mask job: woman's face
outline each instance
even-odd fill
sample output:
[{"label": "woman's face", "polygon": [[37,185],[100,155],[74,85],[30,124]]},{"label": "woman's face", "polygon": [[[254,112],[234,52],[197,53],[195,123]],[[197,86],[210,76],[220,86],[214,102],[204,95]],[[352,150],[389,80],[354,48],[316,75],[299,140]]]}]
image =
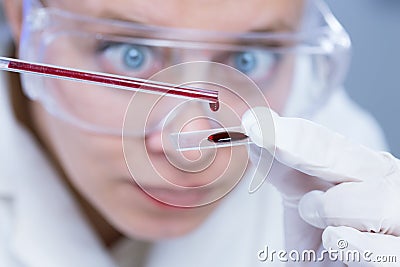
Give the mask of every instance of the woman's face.
[{"label": "woman's face", "polygon": [[[125,159],[121,137],[87,131],[49,114],[39,103],[33,102],[33,116],[38,128],[40,136],[56,156],[67,176],[75,186],[111,224],[128,236],[154,240],[182,235],[196,228],[212,211],[218,205],[218,201],[197,208],[184,208],[167,205],[148,196],[135,181],[141,180],[141,185],[170,203],[182,203],[182,206],[191,206],[192,202],[199,198],[206,197],[207,191],[194,194],[166,186],[159,182],[163,179],[180,186],[200,186],[210,183],[223,172],[227,174],[220,182],[215,182],[213,186],[216,192],[225,192],[229,185],[229,177],[241,174],[247,163],[247,153],[245,148],[219,149],[210,167],[196,175],[171,164],[161,141],[161,133],[154,131],[144,136],[129,138],[129,147],[124,147],[129,156],[127,160],[133,162],[135,170],[130,172]],[[168,1],[156,0],[117,0],[113,1],[99,0],[78,1],[49,0],[43,1],[46,5],[93,17],[109,18],[159,26],[237,32],[262,31],[286,31],[296,28],[302,12],[302,1],[282,0],[266,0],[232,1],[210,0],[201,1],[189,0],[172,0]],[[282,90],[275,94],[267,95],[271,107],[278,111],[282,110],[286,91]],[[88,95],[70,90],[64,97],[74,104],[84,100]],[[202,120],[189,125],[189,129],[204,129]],[[196,159],[198,155],[196,151],[182,155],[188,159]],[[147,114],[135,113],[137,120],[144,120]],[[108,103],[106,97],[100,97],[95,100],[99,103]],[[61,57],[79,60],[65,52]],[[286,79],[282,79],[281,87],[285,87]],[[96,113],[84,115],[95,117]],[[59,82],[54,82],[53,86],[59,86]],[[69,49],[66,44],[65,51]]]}]

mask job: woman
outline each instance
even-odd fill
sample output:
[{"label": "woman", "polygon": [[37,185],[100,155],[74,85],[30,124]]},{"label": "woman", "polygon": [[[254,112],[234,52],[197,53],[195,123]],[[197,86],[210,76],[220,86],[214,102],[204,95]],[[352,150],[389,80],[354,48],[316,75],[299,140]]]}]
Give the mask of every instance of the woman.
[{"label": "woman", "polygon": [[[283,217],[279,193],[266,182],[255,195],[248,196],[247,185],[252,177],[245,174],[241,183],[231,192],[247,166],[246,148],[220,149],[213,163],[197,174],[185,169],[173,167],[168,156],[178,157],[175,150],[163,150],[163,138],[157,127],[176,102],[163,99],[159,102],[146,95],[137,94],[133,99],[137,105],[129,104],[132,94],[68,82],[27,76],[23,78],[23,96],[16,93],[16,81],[9,82],[3,77],[3,94],[11,93],[14,107],[2,96],[2,131],[1,225],[0,262],[7,266],[169,266],[244,266],[262,264],[256,255],[266,244],[276,250],[284,247]],[[330,77],[329,86],[308,76],[316,63],[324,60],[308,60],[319,55],[312,53],[304,59],[295,60],[292,41],[297,39],[296,31],[311,28],[315,25],[306,3],[289,1],[252,1],[231,3],[218,1],[201,2],[117,1],[18,1],[4,1],[4,8],[19,55],[25,59],[76,68],[146,78],[175,63],[197,60],[216,61],[233,66],[255,80],[274,110],[282,114],[306,116],[339,132],[358,142],[377,149],[385,148],[380,130],[372,118],[351,102],[342,89],[335,90],[324,103],[317,89],[337,87],[341,80],[340,72]],[[185,191],[160,185],[162,178],[175,185],[188,187],[211,184],[221,171],[230,174],[217,181],[236,181],[218,187],[217,194],[200,193],[200,200]],[[132,128],[125,128],[124,150],[121,145],[121,132],[126,109],[135,118]],[[179,112],[176,121],[190,121],[189,117],[201,114],[205,110],[200,108],[193,113]],[[245,110],[240,102],[229,102],[239,114],[232,124],[237,124]],[[196,121],[187,127],[196,130],[210,127],[210,122]],[[259,36],[256,32],[293,35],[293,39]],[[254,47],[254,42],[261,42],[267,50],[257,48],[253,54],[242,47]],[[249,101],[251,107],[263,99],[254,94]],[[340,64],[339,60],[328,53],[326,59],[333,64]],[[229,43],[222,52],[215,48],[225,41]],[[196,159],[197,155],[190,152],[183,155],[188,159]],[[170,82],[171,74],[155,77]],[[310,103],[317,99],[321,104],[318,110]],[[187,42],[201,44],[199,48],[188,47]],[[310,89],[317,98],[304,97]],[[217,67],[216,72],[230,73]],[[349,48],[343,44],[343,53]]]}]

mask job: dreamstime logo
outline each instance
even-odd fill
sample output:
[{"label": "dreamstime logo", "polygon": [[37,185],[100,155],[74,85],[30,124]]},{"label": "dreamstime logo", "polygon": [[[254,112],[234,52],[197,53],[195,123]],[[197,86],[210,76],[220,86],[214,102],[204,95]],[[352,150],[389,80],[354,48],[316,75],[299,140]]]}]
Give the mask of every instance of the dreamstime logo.
[{"label": "dreamstime logo", "polygon": [[[275,146],[268,150],[258,149],[262,152],[250,156],[248,149],[248,141],[232,143],[232,131],[229,137],[216,141],[209,138],[213,134],[234,130],[243,133],[241,124],[243,113],[256,107],[269,107],[263,91],[247,76],[230,66],[214,62],[199,61],[182,63],[163,69],[148,79],[162,88],[165,84],[177,85],[179,90],[187,87],[191,93],[187,97],[173,98],[174,94],[146,95],[140,92],[133,94],[125,113],[123,128],[123,150],[126,164],[132,178],[141,190],[157,202],[176,207],[193,208],[204,206],[219,200],[232,191],[245,175],[251,179],[248,192],[253,193],[263,184],[273,163]],[[261,119],[255,119],[254,123],[268,129],[270,142],[274,144],[274,127],[271,113],[265,112]],[[210,95],[214,97],[216,91],[218,96],[219,110],[210,110],[209,102]],[[200,95],[192,91],[196,88],[201,91]],[[255,168],[250,170],[249,165]]]},{"label": "dreamstime logo", "polygon": [[391,263],[397,263],[397,256],[391,255],[374,255],[374,253],[368,250],[362,251],[347,249],[349,245],[346,240],[341,239],[337,241],[337,249],[330,248],[322,250],[318,252],[311,250],[305,250],[301,251],[295,250],[288,251],[284,250],[274,250],[266,246],[261,250],[257,252],[258,260],[264,262],[274,262],[278,261],[283,262],[322,262],[326,260],[334,261],[351,262],[368,262]]}]

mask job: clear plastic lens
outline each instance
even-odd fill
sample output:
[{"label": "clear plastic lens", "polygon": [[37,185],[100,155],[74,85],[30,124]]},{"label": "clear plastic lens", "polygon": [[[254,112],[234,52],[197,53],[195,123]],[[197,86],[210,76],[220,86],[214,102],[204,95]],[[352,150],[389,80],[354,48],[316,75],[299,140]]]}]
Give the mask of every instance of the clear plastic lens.
[{"label": "clear plastic lens", "polygon": [[[245,34],[221,33],[153,27],[131,23],[88,18],[58,10],[39,7],[28,9],[23,26],[23,36],[20,49],[22,59],[74,68],[146,79],[172,65],[192,61],[207,61],[220,63],[234,68],[247,75],[262,91],[273,109],[287,115],[303,116],[322,103],[331,90],[341,81],[347,67],[346,56],[349,46],[347,35],[327,10],[314,5],[311,11],[318,15],[312,21],[304,23],[314,31],[307,30],[297,33],[249,33]],[[51,113],[75,123],[85,128],[105,132],[121,134],[123,117],[132,94],[95,86],[88,86],[72,82],[56,81],[41,77],[33,77],[24,75],[24,91],[33,99],[41,101]],[[139,94],[143,101],[152,101],[154,96],[146,96]],[[247,88],[241,88],[244,94]],[[324,13],[318,12],[320,8]]]}]

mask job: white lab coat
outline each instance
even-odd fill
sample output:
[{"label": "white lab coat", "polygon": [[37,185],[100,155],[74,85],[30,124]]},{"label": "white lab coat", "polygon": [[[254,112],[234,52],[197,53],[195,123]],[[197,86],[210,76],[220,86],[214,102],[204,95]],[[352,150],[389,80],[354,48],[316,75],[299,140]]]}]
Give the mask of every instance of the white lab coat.
[{"label": "white lab coat", "polygon": [[[47,160],[41,149],[28,132],[15,121],[8,99],[8,86],[3,73],[0,74],[0,266],[13,267],[91,267],[138,266],[137,262],[145,262],[142,266],[150,267],[159,266],[241,266],[262,266],[266,264],[257,260],[257,253],[267,245],[272,249],[278,250],[283,248],[283,228],[281,200],[279,195],[267,182],[256,194],[248,195],[247,190],[249,181],[246,177],[222,202],[212,215],[197,229],[184,237],[158,242],[148,249],[145,256],[141,255],[142,246],[140,242],[124,240],[110,250],[106,250],[101,244],[80,212],[70,194],[63,186],[57,174]],[[386,148],[383,136],[374,120],[351,101],[343,90],[337,90],[325,106],[312,119],[356,141],[379,150]]]}]

